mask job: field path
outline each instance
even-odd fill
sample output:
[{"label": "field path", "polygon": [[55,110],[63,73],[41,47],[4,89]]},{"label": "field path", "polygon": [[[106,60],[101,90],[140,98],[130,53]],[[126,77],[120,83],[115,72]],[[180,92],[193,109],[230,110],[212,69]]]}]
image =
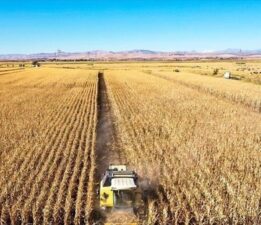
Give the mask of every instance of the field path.
[{"label": "field path", "polygon": [[98,76],[99,81],[98,84],[98,116],[97,133],[96,142],[97,170],[96,168],[97,179],[101,180],[100,179],[110,164],[117,164],[122,163],[119,155],[117,149],[115,149],[116,142],[115,138],[116,136],[113,122],[113,118],[109,101],[107,93],[107,89],[103,73],[99,73]]},{"label": "field path", "polygon": [[[98,118],[96,130],[96,145],[95,149],[96,155],[96,172],[95,170],[96,189],[98,190],[100,181],[103,175],[110,164],[119,164],[123,163],[121,159],[118,151],[116,145],[117,145],[116,134],[114,126],[113,116],[107,92],[107,89],[103,73],[99,72],[98,75],[98,93],[97,98]],[[103,224],[106,219],[104,218],[109,216],[104,214],[104,213],[100,211],[99,204],[99,197],[97,194],[95,205],[96,210],[94,210],[93,219],[95,222],[95,224]]]}]

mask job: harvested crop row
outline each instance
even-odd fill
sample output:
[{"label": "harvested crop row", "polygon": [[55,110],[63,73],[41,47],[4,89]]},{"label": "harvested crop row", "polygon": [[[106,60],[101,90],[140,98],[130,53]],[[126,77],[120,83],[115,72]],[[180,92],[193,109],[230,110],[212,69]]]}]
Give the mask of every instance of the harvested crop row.
[{"label": "harvested crop row", "polygon": [[114,71],[106,73],[106,78],[109,94],[117,124],[117,134],[120,138],[122,152],[129,164],[135,168],[144,178],[148,177],[157,191],[158,198],[156,202],[150,205],[150,222],[158,221],[162,224],[181,222],[214,223],[234,223],[238,221],[245,224],[257,224],[259,217],[259,205],[261,189],[260,174],[261,154],[260,156],[261,126],[254,121],[261,121],[260,113],[252,112],[245,108],[203,93],[173,82],[136,71]]},{"label": "harvested crop row", "polygon": [[[15,116],[10,113],[6,116],[6,127],[11,126],[15,123],[27,123],[32,118],[39,112],[39,107],[43,107],[43,111],[39,119],[32,123],[36,130],[34,135],[23,136],[16,145],[9,146],[14,150],[1,152],[6,162],[0,165],[1,180],[0,203],[0,220],[2,224],[32,223],[38,224],[49,223],[59,223],[70,224],[75,220],[76,224],[89,220],[89,215],[92,209],[89,201],[92,203],[94,163],[94,141],[96,122],[97,77],[95,73],[84,72],[43,69],[35,73],[35,77],[30,74],[11,84],[2,92],[0,97],[4,100],[4,93],[13,92],[11,101],[2,103],[5,108],[1,111],[4,115],[11,108],[18,112],[23,113],[24,119],[19,117],[15,121]],[[14,135],[25,129],[18,126],[14,131]],[[16,104],[22,96],[23,105]],[[32,101],[32,93],[36,93],[35,97],[36,101]],[[8,129],[0,131],[7,136]],[[16,86],[18,88],[17,93],[13,91]],[[25,114],[29,110],[29,116]],[[16,93],[19,98],[15,98]]]}]

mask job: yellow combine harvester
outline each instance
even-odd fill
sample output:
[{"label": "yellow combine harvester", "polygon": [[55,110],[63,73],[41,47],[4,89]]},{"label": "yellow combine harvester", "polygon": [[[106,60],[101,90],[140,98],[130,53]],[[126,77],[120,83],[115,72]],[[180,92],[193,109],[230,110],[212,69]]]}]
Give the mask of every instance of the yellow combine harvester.
[{"label": "yellow combine harvester", "polygon": [[[145,215],[145,211],[144,202],[142,196],[142,192],[138,184],[138,178],[137,174],[133,171],[127,170],[126,165],[110,165],[106,171],[100,183],[100,191],[99,189],[100,197],[100,207],[108,212],[107,221],[106,225],[126,224],[131,225],[137,225],[139,220]],[[125,221],[117,221],[117,218],[121,219],[125,218]]]}]

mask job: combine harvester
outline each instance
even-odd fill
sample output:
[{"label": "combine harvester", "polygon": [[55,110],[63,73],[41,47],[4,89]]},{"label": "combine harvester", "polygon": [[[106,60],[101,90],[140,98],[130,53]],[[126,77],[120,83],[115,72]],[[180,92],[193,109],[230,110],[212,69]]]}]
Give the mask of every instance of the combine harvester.
[{"label": "combine harvester", "polygon": [[145,218],[145,201],[138,183],[138,178],[137,174],[133,171],[127,170],[126,165],[111,165],[106,171],[100,183],[99,196],[100,206],[106,213],[106,220],[105,225],[140,225]]}]

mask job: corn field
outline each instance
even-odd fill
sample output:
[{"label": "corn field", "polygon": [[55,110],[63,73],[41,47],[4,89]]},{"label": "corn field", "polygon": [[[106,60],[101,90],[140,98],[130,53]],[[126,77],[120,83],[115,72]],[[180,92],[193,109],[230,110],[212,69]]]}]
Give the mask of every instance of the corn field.
[{"label": "corn field", "polygon": [[[47,63],[39,68],[12,69],[4,67],[0,69],[0,225],[15,224],[96,224],[92,214],[97,206],[95,187],[98,181],[95,177],[98,168],[102,168],[102,160],[97,160],[96,150],[98,113],[98,72],[103,71],[107,94],[115,131],[113,154],[118,155],[122,163],[126,164],[137,172],[148,188],[153,190],[154,195],[148,195],[148,218],[144,223],[148,225],[215,224],[261,224],[261,87],[254,83],[235,80],[224,80],[218,77],[200,75],[197,67],[193,74],[194,65],[178,63],[129,63],[60,64]],[[174,72],[174,68],[180,68],[179,74]],[[103,156],[109,158],[108,153]]]},{"label": "corn field", "polygon": [[173,80],[169,81],[163,78],[134,71],[124,71],[110,72],[106,77],[115,116],[118,123],[118,132],[121,138],[121,154],[126,156],[126,161],[138,170],[139,174],[150,179],[151,185],[155,186],[158,197],[151,207],[150,213],[154,223],[165,224],[260,224],[261,176],[261,115],[255,111],[255,107],[251,109],[217,97],[211,93],[207,94]]},{"label": "corn field", "polygon": [[49,70],[44,69],[40,71],[20,73],[13,76],[1,77],[1,100],[0,104],[1,110],[1,135],[0,193],[0,212],[1,224],[25,224],[29,223],[40,224],[78,224],[88,221],[90,211],[92,207],[94,160],[94,146],[96,119],[96,111],[97,79],[96,74],[88,72],[87,73]]}]

